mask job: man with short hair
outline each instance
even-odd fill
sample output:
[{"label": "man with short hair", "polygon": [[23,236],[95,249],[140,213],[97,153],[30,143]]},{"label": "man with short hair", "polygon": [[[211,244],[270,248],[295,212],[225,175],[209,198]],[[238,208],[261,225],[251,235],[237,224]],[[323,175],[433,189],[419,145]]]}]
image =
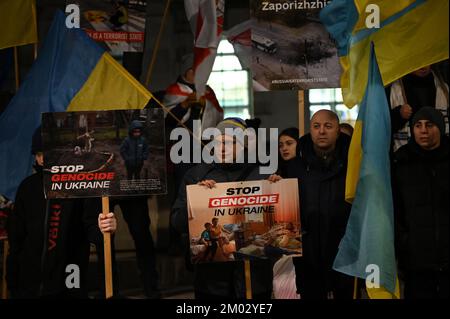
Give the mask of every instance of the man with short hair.
[{"label": "man with short hair", "polygon": [[405,286],[405,299],[429,299],[442,298],[447,299],[449,295],[449,278],[448,274],[449,248],[449,183],[448,176],[449,172],[448,139],[445,135],[445,123],[442,114],[433,107],[421,107],[412,119],[413,139],[394,154],[393,173],[393,185],[396,238],[396,249],[399,265],[400,274],[404,276]]},{"label": "man with short hair", "polygon": [[299,142],[299,154],[287,168],[287,178],[299,178],[303,257],[295,259],[297,288],[303,299],[351,299],[353,292],[353,278],[333,270],[332,266],[341,240],[345,233],[351,205],[345,201],[345,183],[347,167],[347,158],[350,141],[350,137],[345,134],[340,134],[339,119],[336,114],[328,110],[320,110],[314,114],[310,122],[310,133],[302,137]]}]

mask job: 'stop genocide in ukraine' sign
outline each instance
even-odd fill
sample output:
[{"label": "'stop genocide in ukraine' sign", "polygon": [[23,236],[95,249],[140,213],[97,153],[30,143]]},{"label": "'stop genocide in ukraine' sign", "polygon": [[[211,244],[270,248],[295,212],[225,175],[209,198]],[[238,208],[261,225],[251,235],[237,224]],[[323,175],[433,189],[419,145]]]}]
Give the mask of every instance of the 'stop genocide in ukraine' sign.
[{"label": "'stop genocide in ukraine' sign", "polygon": [[221,183],[217,183],[214,188],[210,189],[200,185],[187,185],[190,246],[193,263],[234,261],[233,260],[244,258],[277,258],[284,254],[301,254],[300,217],[298,189],[298,179],[285,179],[274,184],[264,180],[260,181]]},{"label": "'stop genocide in ukraine' sign", "polygon": [[162,110],[157,109],[149,110],[133,110],[90,112],[78,112],[44,113],[42,119],[42,135],[44,155],[44,189],[47,198],[65,198],[115,196],[134,196],[166,193],[166,176],[164,126],[164,118]]}]

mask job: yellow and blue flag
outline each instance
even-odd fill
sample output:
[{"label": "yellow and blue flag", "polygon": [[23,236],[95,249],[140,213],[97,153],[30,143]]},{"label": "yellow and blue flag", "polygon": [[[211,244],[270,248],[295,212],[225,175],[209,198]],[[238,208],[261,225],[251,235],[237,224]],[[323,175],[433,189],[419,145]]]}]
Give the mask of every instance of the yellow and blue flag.
[{"label": "yellow and blue flag", "polygon": [[390,111],[374,50],[371,48],[369,76],[364,98],[360,106],[357,122],[349,152],[349,164],[354,153],[357,157],[351,160],[359,162],[358,177],[356,192],[347,226],[346,232],[340,244],[333,268],[348,275],[365,279],[373,270],[367,266],[374,265],[379,268],[379,285],[392,294],[398,295],[396,264],[394,244],[394,229],[393,202],[391,188],[389,148],[390,150],[391,132]]},{"label": "yellow and blue flag", "polygon": [[0,19],[1,23],[0,34],[0,49],[28,44],[37,42],[37,36],[36,13],[35,0],[0,0]]},{"label": "yellow and blue flag", "polygon": [[[387,85],[409,73],[422,67],[447,59],[449,55],[449,0],[334,0],[321,11],[320,17],[326,28],[337,41],[338,52],[343,70],[341,81],[344,102],[346,106],[352,107],[362,100],[367,85],[370,56],[370,43],[374,44],[383,84]],[[379,12],[380,24],[379,28],[366,28],[366,20],[371,18],[371,14],[377,15]],[[374,5],[378,8],[376,12],[370,10]]]},{"label": "yellow and blue flag", "polygon": [[68,29],[65,24],[65,16],[62,12],[58,11],[40,51],[38,57],[18,91],[7,107],[0,115],[0,192],[13,200],[16,190],[21,181],[31,173],[33,159],[30,153],[33,133],[40,125],[42,112],[52,112],[126,109],[135,109],[144,108],[153,96],[117,62],[106,52],[101,48],[81,29]]}]

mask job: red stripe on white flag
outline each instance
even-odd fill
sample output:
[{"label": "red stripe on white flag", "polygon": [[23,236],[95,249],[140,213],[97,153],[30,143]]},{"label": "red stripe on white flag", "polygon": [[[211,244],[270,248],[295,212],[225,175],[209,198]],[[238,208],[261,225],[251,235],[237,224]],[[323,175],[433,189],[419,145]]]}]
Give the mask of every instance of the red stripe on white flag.
[{"label": "red stripe on white flag", "polygon": [[195,36],[194,59],[195,83],[197,94],[199,96],[204,96],[206,89],[206,84],[212,70],[218,46],[223,29],[224,0],[185,0],[185,8],[187,17],[191,25],[191,28]]},{"label": "red stripe on white flag", "polygon": [[248,20],[241,23],[226,31],[226,36],[228,40],[233,46],[236,54],[243,68],[251,68],[251,52],[252,48],[251,35],[252,34],[251,27],[251,22],[252,21]]}]

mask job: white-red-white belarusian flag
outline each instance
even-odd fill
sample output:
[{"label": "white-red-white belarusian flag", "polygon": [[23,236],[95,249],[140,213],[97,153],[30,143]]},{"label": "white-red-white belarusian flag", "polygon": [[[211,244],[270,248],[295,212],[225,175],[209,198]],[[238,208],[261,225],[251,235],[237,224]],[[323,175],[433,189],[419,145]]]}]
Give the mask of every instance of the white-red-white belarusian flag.
[{"label": "white-red-white belarusian flag", "polygon": [[206,91],[206,84],[212,70],[215,58],[217,53],[217,49],[223,29],[224,15],[224,8],[225,0],[185,0],[185,11],[195,37],[194,50],[194,59],[195,83],[197,94],[200,97],[204,95]]},{"label": "white-red-white belarusian flag", "polygon": [[251,20],[247,20],[234,26],[226,31],[224,31],[226,37],[228,41],[232,44],[236,54],[241,64],[244,69],[249,69],[251,66],[251,52],[252,48],[251,35]]},{"label": "white-red-white belarusian flag", "polygon": [[[214,92],[208,85],[204,95],[205,103],[205,107],[203,111],[201,130],[203,132],[207,128],[212,127],[216,127],[218,123],[222,121],[224,117],[224,112],[218,101]],[[166,107],[171,110],[179,104],[185,101],[194,92],[188,85],[178,82],[167,87],[163,102]],[[184,125],[191,116],[191,110],[190,107],[182,119],[179,119]],[[201,136],[197,137],[201,139]]]}]

